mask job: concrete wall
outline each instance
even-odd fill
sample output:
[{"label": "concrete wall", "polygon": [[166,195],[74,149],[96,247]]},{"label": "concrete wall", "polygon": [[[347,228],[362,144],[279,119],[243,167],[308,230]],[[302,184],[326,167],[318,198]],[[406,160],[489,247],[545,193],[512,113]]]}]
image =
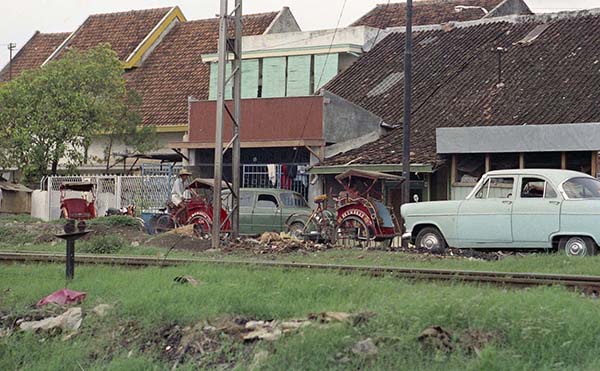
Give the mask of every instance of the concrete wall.
[{"label": "concrete wall", "polygon": [[49,215],[48,200],[48,191],[34,190],[31,196],[31,216],[45,221],[49,221],[50,219]]},{"label": "concrete wall", "polygon": [[272,34],[290,32],[297,32],[301,30],[295,18],[289,8],[290,7],[284,7],[279,13],[265,32],[265,34]]},{"label": "concrete wall", "polygon": [[324,98],[323,121],[324,135],[326,143],[335,143],[342,142],[357,138],[371,133],[375,131],[383,130],[381,127],[382,119],[368,111],[326,90],[323,94]]}]

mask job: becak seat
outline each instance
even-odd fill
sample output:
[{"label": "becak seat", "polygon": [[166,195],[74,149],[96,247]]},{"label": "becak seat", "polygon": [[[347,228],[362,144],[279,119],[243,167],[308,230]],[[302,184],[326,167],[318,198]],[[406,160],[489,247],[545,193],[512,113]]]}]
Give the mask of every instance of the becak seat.
[{"label": "becak seat", "polygon": [[328,198],[329,197],[325,194],[321,194],[323,195],[319,195],[314,198],[314,202],[318,204],[321,203],[325,202]]}]

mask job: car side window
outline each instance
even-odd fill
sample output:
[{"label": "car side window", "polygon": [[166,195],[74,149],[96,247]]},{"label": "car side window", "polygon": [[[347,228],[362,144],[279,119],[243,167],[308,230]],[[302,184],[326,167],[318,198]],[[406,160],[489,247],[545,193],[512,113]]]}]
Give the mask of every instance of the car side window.
[{"label": "car side window", "polygon": [[253,195],[255,195],[251,192],[240,192],[240,197],[239,201],[240,207],[252,207],[253,199]]},{"label": "car side window", "polygon": [[278,202],[275,196],[274,195],[266,194],[259,194],[258,199],[256,205],[257,208],[278,208]]},{"label": "car side window", "polygon": [[512,196],[514,181],[514,177],[490,177],[484,184],[475,195],[475,198],[480,199],[498,199],[511,198]]},{"label": "car side window", "polygon": [[520,195],[521,198],[556,198],[557,195],[552,186],[546,181],[544,179],[531,177],[526,177],[522,179]]}]

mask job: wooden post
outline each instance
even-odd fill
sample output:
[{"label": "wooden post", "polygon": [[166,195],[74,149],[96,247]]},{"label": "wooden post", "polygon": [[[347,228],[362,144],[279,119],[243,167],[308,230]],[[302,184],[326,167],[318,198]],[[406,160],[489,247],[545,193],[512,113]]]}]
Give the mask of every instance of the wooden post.
[{"label": "wooden post", "polygon": [[452,155],[451,161],[450,178],[451,185],[455,184],[456,182],[456,167],[457,163],[456,159],[456,155]]},{"label": "wooden post", "polygon": [[520,169],[524,169],[525,168],[525,164],[524,153],[519,153],[519,167]]},{"label": "wooden post", "polygon": [[566,156],[566,152],[561,152],[561,169],[565,170],[567,168],[566,164],[567,166]]},{"label": "wooden post", "polygon": [[597,177],[597,163],[598,151],[592,151],[591,166],[591,174],[593,177]]},{"label": "wooden post", "polygon": [[485,171],[486,173],[490,171],[491,169],[491,163],[490,154],[485,153]]}]

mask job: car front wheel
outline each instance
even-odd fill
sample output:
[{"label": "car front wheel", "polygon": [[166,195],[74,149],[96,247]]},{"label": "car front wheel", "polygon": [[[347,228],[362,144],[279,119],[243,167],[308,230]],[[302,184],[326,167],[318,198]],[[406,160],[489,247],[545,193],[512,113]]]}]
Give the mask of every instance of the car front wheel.
[{"label": "car front wheel", "polygon": [[434,253],[438,252],[442,252],[446,250],[447,245],[443,236],[440,231],[436,228],[432,227],[426,227],[421,230],[417,235],[415,242],[417,248],[425,249]]},{"label": "car front wheel", "polygon": [[595,243],[592,239],[588,237],[573,236],[571,237],[564,237],[560,239],[559,246],[559,251],[563,251],[568,256],[591,256],[595,255],[597,251],[597,247]]}]

